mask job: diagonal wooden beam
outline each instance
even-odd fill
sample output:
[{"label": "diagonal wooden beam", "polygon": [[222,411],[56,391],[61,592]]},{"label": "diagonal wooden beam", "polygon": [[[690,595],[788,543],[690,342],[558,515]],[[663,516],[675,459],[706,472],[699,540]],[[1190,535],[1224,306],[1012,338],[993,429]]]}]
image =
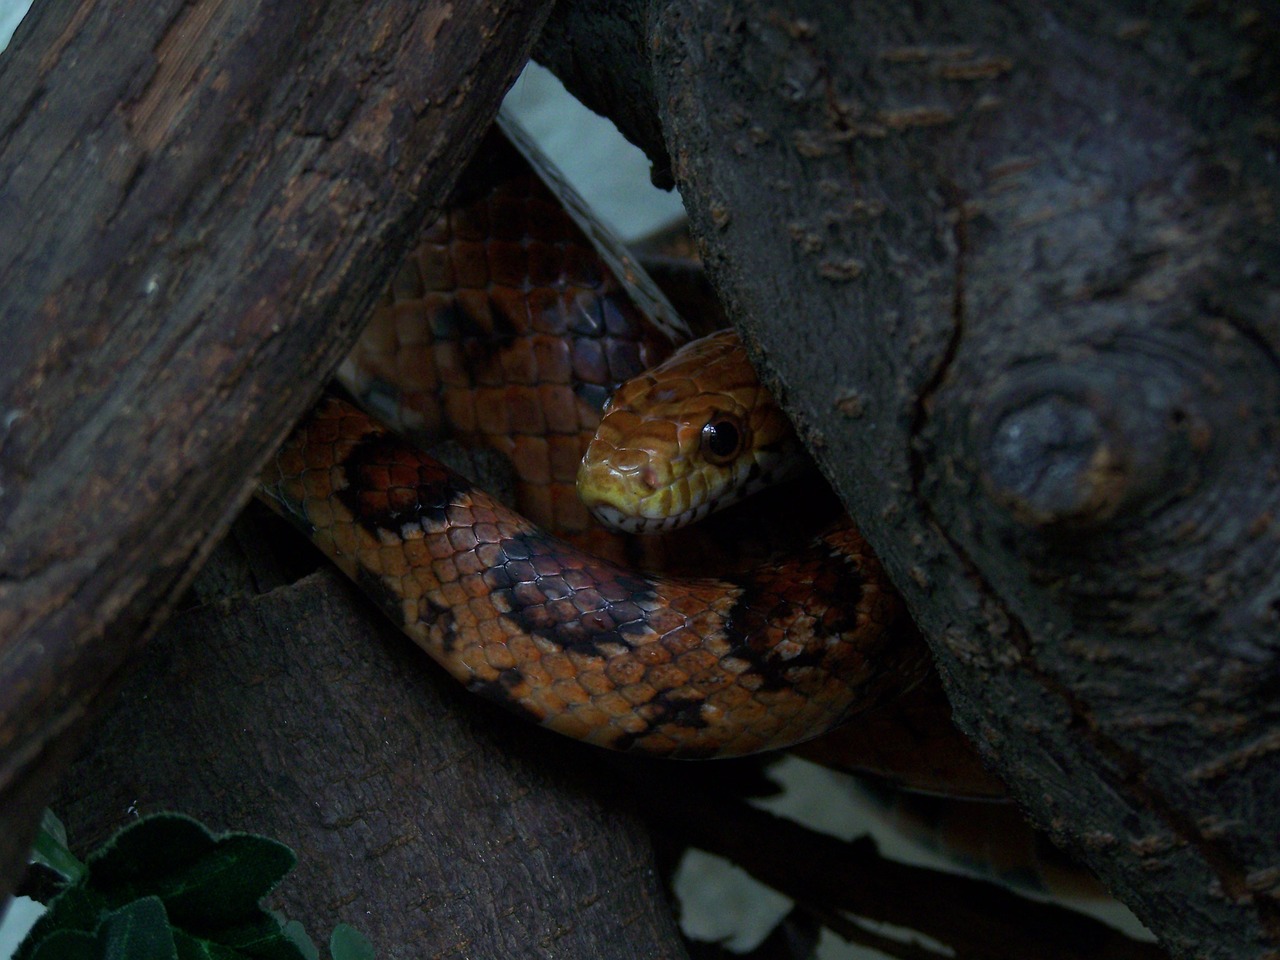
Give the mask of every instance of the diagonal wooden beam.
[{"label": "diagonal wooden beam", "polygon": [[522,64],[551,4],[548,0],[492,5],[294,0],[163,0],[141,5],[108,0],[50,0],[33,8],[0,64],[0,339],[5,355],[0,371],[0,897],[10,890],[30,839],[36,815],[95,708],[247,497],[256,470],[318,391],[415,229],[442,200]]}]

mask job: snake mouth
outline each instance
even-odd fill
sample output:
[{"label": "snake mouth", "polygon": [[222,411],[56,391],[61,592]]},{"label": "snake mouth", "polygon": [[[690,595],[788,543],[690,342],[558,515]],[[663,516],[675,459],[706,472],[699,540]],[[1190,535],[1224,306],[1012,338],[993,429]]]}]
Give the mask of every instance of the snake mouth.
[{"label": "snake mouth", "polygon": [[650,517],[631,514],[609,504],[602,502],[588,505],[588,509],[597,520],[610,529],[631,534],[649,535],[669,532],[701,519],[714,509],[716,503],[712,501],[671,516],[661,517]]}]

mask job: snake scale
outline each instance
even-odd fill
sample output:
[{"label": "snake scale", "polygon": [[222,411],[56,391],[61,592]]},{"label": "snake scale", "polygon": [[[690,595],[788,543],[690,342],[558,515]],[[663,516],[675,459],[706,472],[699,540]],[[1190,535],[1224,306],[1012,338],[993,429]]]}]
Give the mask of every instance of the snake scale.
[{"label": "snake scale", "polygon": [[[259,480],[261,497],[299,527],[414,640],[466,687],[565,735],[619,750],[686,758],[740,755],[804,741],[911,686],[927,671],[927,652],[889,629],[901,606],[876,559],[851,523],[841,520],[788,555],[724,577],[681,577],[642,572],[617,561],[627,550],[595,526],[572,488],[610,389],[654,364],[671,345],[625,297],[621,285],[544,185],[509,149],[492,145],[479,186],[465,186],[402,268],[344,369],[347,387],[410,435],[449,436],[505,452],[516,466],[518,513],[346,400],[328,395],[297,429]],[[722,430],[719,453],[727,454],[748,424],[738,420],[728,443]],[[588,541],[591,550],[546,531],[551,525]],[[714,379],[718,361],[692,373]],[[652,469],[631,472],[652,482]]]}]

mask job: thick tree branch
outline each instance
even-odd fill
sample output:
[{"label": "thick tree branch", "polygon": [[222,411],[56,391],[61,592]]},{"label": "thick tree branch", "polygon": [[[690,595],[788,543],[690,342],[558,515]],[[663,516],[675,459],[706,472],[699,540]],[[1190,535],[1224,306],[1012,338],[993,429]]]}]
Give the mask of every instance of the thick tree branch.
[{"label": "thick tree branch", "polygon": [[[657,0],[629,21],[642,35],[630,44],[605,37],[600,49],[646,51],[673,166],[715,282],[763,368],[930,635],[958,719],[1038,822],[1091,864],[1179,956],[1266,957],[1280,950],[1280,840],[1277,650],[1280,387],[1280,251],[1274,233],[1278,15],[1270,8],[1082,3],[792,4]],[[558,12],[575,30],[576,62],[586,61],[588,23]]]},{"label": "thick tree branch", "polygon": [[283,2],[53,0],[36,4],[0,65],[0,218],[0,339],[7,352],[0,376],[0,871],[7,893],[51,784],[104,689],[159,618],[158,604],[186,582],[246,496],[255,471],[317,391],[418,225],[443,197],[524,60],[549,4],[531,2],[482,7],[401,2]]},{"label": "thick tree branch", "polygon": [[[327,566],[309,577],[258,596],[234,594],[176,614],[145,650],[140,665],[62,786],[56,804],[78,849],[90,848],[136,815],[175,808],[222,829],[252,829],[286,842],[299,853],[299,865],[274,896],[273,906],[301,922],[318,942],[341,920],[368,935],[380,956],[682,958],[684,951],[654,869],[647,829],[626,807],[600,800],[598,751],[539,730],[466,694]],[[197,580],[203,593],[236,581],[235,566],[246,558],[269,584],[271,561],[252,561],[264,547],[259,524],[240,521],[235,529],[247,552],[223,546]],[[279,546],[309,550],[286,529]]]}]

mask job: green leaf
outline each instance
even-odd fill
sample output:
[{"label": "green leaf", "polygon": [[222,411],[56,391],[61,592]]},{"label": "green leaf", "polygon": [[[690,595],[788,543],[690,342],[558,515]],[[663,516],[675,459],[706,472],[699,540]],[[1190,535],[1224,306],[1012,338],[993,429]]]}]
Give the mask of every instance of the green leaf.
[{"label": "green leaf", "polygon": [[100,960],[179,960],[166,911],[159,898],[152,896],[137,900],[106,915],[97,933]]},{"label": "green leaf", "polygon": [[90,936],[96,930],[102,915],[110,908],[99,895],[85,887],[81,881],[60,891],[49,903],[47,910],[33,925],[13,955],[13,960],[32,960],[36,947],[57,931],[78,931]]},{"label": "green leaf", "polygon": [[41,941],[29,955],[32,960],[97,960],[97,939],[93,934],[81,931],[65,930],[55,932]]},{"label": "green leaf", "polygon": [[222,960],[226,958],[258,958],[262,960],[306,960],[305,955],[258,902],[273,889],[296,862],[291,849],[275,841],[250,834],[215,835],[194,819],[175,814],[158,814],[128,826],[88,857],[82,876],[55,897],[14,956],[14,960],[31,960],[36,946],[57,931],[94,932],[105,914],[148,897],[163,905],[168,925],[180,935],[175,942],[181,960]]},{"label": "green leaf", "polygon": [[41,940],[31,954],[32,960],[180,960],[163,905],[158,898],[148,897],[133,902],[106,914],[93,933],[80,930],[58,930]]},{"label": "green leaf", "polygon": [[[303,924],[296,920],[290,920],[282,923],[282,931],[297,947],[306,960],[320,960],[319,950],[307,933]],[[276,916],[278,920],[283,918]]]},{"label": "green leaf", "polygon": [[84,874],[85,865],[71,853],[67,846],[65,829],[60,821],[52,811],[46,808],[31,852],[31,861],[40,863],[58,873],[65,881],[74,882]]},{"label": "green leaf", "polygon": [[335,926],[330,939],[329,949],[332,960],[376,960],[376,955],[372,944],[355,928],[345,923],[340,923]]}]

